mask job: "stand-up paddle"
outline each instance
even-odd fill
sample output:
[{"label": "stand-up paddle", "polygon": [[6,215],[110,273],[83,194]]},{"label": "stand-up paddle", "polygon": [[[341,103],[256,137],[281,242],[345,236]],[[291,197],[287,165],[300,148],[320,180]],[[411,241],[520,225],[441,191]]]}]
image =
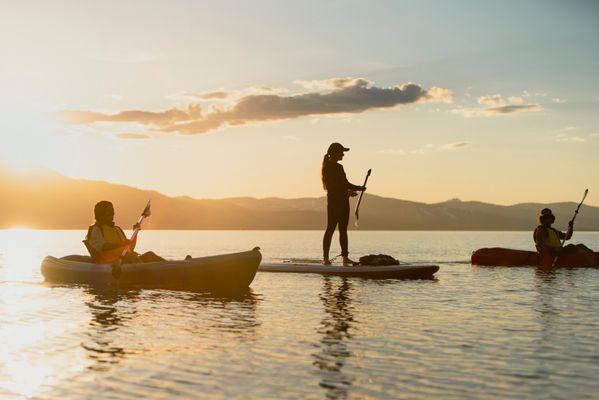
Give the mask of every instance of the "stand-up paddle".
[{"label": "stand-up paddle", "polygon": [[[585,189],[585,191],[583,197],[581,201],[578,205],[571,220],[570,221],[569,225],[571,224],[573,225],[575,219],[583,203],[586,198],[588,193],[588,189]],[[555,265],[557,261],[558,256],[557,256],[553,258],[552,267],[555,267]],[[561,243],[561,244],[562,249],[564,245],[567,239],[566,240],[565,236]]]},{"label": "stand-up paddle", "polygon": [[[358,227],[359,225],[358,220],[359,222],[359,209],[362,199],[364,192],[365,191],[361,191],[357,204],[356,203],[355,214],[356,219],[355,222],[355,226]],[[369,169],[366,175],[365,180],[363,186],[364,187],[366,186],[368,179],[371,174],[371,169]]]},{"label": "stand-up paddle", "polygon": [[[137,221],[136,226],[132,235],[129,242],[132,243],[137,239],[138,233],[141,229],[141,224],[143,220],[151,215],[151,200],[149,200],[143,211]],[[115,261],[112,265],[112,274],[117,280],[120,275],[120,269],[123,257],[129,252],[130,248],[130,244],[128,244],[123,250],[120,256]]]}]

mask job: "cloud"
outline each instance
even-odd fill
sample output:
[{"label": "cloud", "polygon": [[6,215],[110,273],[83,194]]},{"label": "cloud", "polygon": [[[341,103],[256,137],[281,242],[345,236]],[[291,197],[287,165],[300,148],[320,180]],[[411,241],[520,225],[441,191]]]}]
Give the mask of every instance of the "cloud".
[{"label": "cloud", "polygon": [[150,138],[150,136],[146,134],[140,133],[119,133],[121,134],[117,134],[116,136],[123,139],[133,139],[137,140],[142,139],[146,139]]},{"label": "cloud", "polygon": [[477,103],[490,106],[494,106],[502,104],[501,94],[496,94],[494,95],[490,95],[482,96],[477,98]]},{"label": "cloud", "polygon": [[187,102],[191,101],[198,102],[205,104],[215,103],[216,102],[227,105],[233,105],[237,99],[248,95],[257,94],[281,94],[288,93],[289,89],[264,86],[252,86],[237,90],[225,90],[221,89],[207,92],[193,92],[189,91],[185,92],[170,94],[165,97],[166,99],[177,102]]},{"label": "cloud", "polygon": [[524,98],[540,95],[538,93],[532,94],[524,90],[520,96],[510,96],[504,99],[501,94],[497,94],[481,96],[477,98],[477,103],[487,107],[481,108],[468,108],[458,107],[451,112],[468,117],[485,117],[511,114],[525,112],[534,112],[542,110],[542,106],[538,104],[524,102]]},{"label": "cloud", "polygon": [[453,101],[453,94],[451,90],[438,87],[432,87],[427,90],[429,97],[425,100],[434,102],[451,104]]},{"label": "cloud", "polygon": [[446,151],[455,150],[457,149],[469,147],[471,145],[467,142],[457,142],[455,143],[450,143],[442,145],[437,148],[438,151]]},{"label": "cloud", "polygon": [[513,104],[524,104],[524,100],[523,97],[519,96],[510,96],[509,98],[508,96],[508,101]]},{"label": "cloud", "polygon": [[69,124],[89,124],[99,122],[110,122],[133,123],[153,126],[164,132],[177,132],[183,134],[198,134],[212,131],[224,126],[243,125],[249,123],[274,121],[299,118],[309,116],[356,114],[372,110],[389,109],[407,104],[427,102],[436,102],[451,103],[453,95],[451,91],[443,88],[433,87],[427,90],[416,84],[410,83],[389,87],[376,87],[372,82],[362,78],[336,78],[321,81],[302,82],[303,86],[311,90],[291,95],[284,95],[278,90],[271,93],[246,94],[236,99],[228,108],[214,103],[206,114],[201,105],[191,104],[184,109],[175,108],[159,112],[135,110],[122,111],[115,114],[108,114],[90,111],[61,111],[57,116]]},{"label": "cloud", "polygon": [[214,92],[197,93],[187,92],[183,93],[183,96],[194,98],[209,100],[214,99],[225,99],[229,97],[231,93],[224,91],[212,91]]},{"label": "cloud", "polygon": [[363,78],[331,78],[333,79],[321,80],[315,80],[309,81],[297,80],[293,82],[307,89],[314,91],[343,89],[347,87],[356,86],[368,86],[371,82]]},{"label": "cloud", "polygon": [[152,125],[160,127],[167,126],[180,122],[193,120],[202,117],[202,106],[195,104],[190,104],[184,110],[175,108],[159,112],[132,110],[124,111],[114,114],[106,114],[98,112],[73,110],[75,111],[61,111],[55,115],[64,122],[71,124],[89,124],[99,122],[115,122],[136,123],[144,125]]},{"label": "cloud", "polygon": [[[559,142],[569,142],[582,143],[587,142],[587,138],[580,136],[573,136],[565,134],[560,134],[556,136],[556,141]],[[594,137],[591,134],[590,137]]]},{"label": "cloud", "polygon": [[488,108],[483,111],[489,115],[509,114],[527,111],[539,111],[543,108],[537,104],[515,104],[513,105],[507,105],[496,107]]},{"label": "cloud", "polygon": [[488,95],[477,97],[477,103],[488,107],[483,108],[465,108],[459,107],[451,111],[454,113],[460,114],[466,117],[479,117],[503,115],[525,112],[533,112],[542,110],[541,104],[524,104],[524,97],[531,97],[525,90],[521,96],[510,96],[504,100],[500,94]]},{"label": "cloud", "polygon": [[453,143],[450,143],[438,145],[431,144],[427,144],[420,147],[411,150],[407,150],[399,148],[390,148],[384,149],[379,151],[379,153],[384,154],[395,156],[414,155],[426,155],[424,154],[443,152],[456,150],[463,149],[470,147],[470,143],[466,142],[457,142]]}]

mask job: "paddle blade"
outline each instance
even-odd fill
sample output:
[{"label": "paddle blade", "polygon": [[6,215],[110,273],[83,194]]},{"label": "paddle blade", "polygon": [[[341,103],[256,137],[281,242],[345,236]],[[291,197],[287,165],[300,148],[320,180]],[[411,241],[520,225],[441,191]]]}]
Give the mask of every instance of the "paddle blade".
[{"label": "paddle blade", "polygon": [[147,217],[151,216],[151,203],[149,200],[148,202],[142,213],[142,216]]}]

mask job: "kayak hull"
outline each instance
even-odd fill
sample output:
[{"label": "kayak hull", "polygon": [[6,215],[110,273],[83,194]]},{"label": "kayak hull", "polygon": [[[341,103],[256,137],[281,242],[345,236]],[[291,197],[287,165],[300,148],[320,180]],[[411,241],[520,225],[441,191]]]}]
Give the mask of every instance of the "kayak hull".
[{"label": "kayak hull", "polygon": [[111,264],[96,264],[80,261],[73,261],[72,257],[60,258],[49,256],[44,259],[41,266],[41,272],[47,282],[75,284],[106,285],[130,286],[179,290],[222,292],[234,292],[247,290],[254,278],[262,257],[258,249],[244,252],[191,259],[182,261],[165,261],[149,263],[129,264],[122,265],[119,277],[113,276]]},{"label": "kayak hull", "polygon": [[279,263],[264,263],[259,266],[259,272],[298,273],[313,273],[323,275],[329,275],[349,277],[357,277],[375,279],[430,279],[440,268],[436,265],[402,265],[380,266],[354,266],[350,267],[340,266],[328,266],[320,264],[308,263],[297,263],[281,262]]},{"label": "kayak hull", "polygon": [[[501,248],[483,248],[475,251],[470,258],[473,265],[501,266],[532,266],[551,267],[553,263],[553,259],[547,259],[541,260],[536,252],[530,251]],[[599,253],[595,252],[593,256],[589,257],[579,254],[567,255],[558,257],[555,263],[554,267],[586,268],[599,267]]]}]

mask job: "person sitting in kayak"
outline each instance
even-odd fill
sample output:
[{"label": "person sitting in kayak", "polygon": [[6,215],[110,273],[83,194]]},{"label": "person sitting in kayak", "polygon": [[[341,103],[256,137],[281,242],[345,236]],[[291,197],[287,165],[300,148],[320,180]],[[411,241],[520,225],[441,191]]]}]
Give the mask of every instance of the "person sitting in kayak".
[{"label": "person sitting in kayak", "polygon": [[573,234],[573,221],[569,221],[568,229],[566,233],[559,231],[551,226],[555,221],[555,217],[550,208],[543,208],[539,217],[539,224],[535,230],[533,236],[541,265],[551,265],[555,257],[562,255],[579,253],[584,254],[588,254],[592,259],[593,254],[592,250],[582,244],[568,244],[562,248],[562,240],[569,240]]},{"label": "person sitting in kayak", "polygon": [[[102,263],[111,264],[120,258],[124,250],[128,250],[122,260],[123,263],[135,263],[164,261],[163,258],[150,251],[140,255],[134,251],[136,243],[136,239],[132,242],[128,240],[123,230],[114,224],[114,208],[112,203],[108,201],[99,201],[94,208],[95,223],[89,227],[84,243],[90,254],[94,263]],[[132,229],[140,228],[137,223]]]},{"label": "person sitting in kayak", "polygon": [[323,239],[323,263],[330,266],[329,251],[333,234],[337,226],[339,231],[339,239],[342,251],[343,265],[347,266],[357,264],[349,258],[347,228],[348,226],[350,209],[349,204],[349,198],[357,195],[356,191],[365,191],[365,187],[352,184],[348,181],[342,165],[337,162],[342,160],[345,152],[351,150],[338,143],[332,143],[323,159],[321,175],[323,186],[327,194],[327,227]]}]

